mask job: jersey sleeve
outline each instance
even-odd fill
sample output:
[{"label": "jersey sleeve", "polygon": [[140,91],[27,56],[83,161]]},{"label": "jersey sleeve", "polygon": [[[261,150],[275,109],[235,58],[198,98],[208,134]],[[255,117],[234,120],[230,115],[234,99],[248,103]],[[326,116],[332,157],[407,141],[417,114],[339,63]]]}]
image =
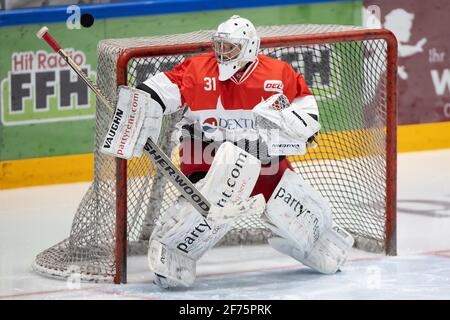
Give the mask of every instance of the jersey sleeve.
[{"label": "jersey sleeve", "polygon": [[165,113],[172,113],[177,111],[180,107],[184,105],[185,101],[182,94],[185,80],[185,73],[190,63],[190,59],[186,59],[185,61],[175,66],[171,71],[158,73],[146,80],[144,84],[156,92],[162,101],[165,107]]}]

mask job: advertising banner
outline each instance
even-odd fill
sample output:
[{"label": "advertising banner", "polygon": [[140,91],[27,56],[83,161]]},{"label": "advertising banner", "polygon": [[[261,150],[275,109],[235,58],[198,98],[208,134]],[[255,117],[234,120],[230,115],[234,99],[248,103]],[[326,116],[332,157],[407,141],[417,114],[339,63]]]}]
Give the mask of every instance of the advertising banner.
[{"label": "advertising banner", "polygon": [[[36,33],[43,25],[32,25],[0,27],[0,38],[2,44],[0,66],[0,161],[87,153],[92,152],[95,108],[95,96],[61,58],[36,37]],[[76,30],[68,29],[65,23],[52,23],[47,25],[71,56],[94,81],[96,77],[96,46],[99,39],[104,35],[102,26]]]},{"label": "advertising banner", "polygon": [[450,2],[446,0],[413,1],[407,0],[364,0],[364,6],[370,10],[371,16],[367,20],[369,25],[387,28],[396,35],[398,42],[399,61],[398,76],[399,110],[398,114],[399,124],[418,124],[450,121],[450,44],[448,37],[448,31],[450,27],[450,21],[447,16],[450,11]]}]

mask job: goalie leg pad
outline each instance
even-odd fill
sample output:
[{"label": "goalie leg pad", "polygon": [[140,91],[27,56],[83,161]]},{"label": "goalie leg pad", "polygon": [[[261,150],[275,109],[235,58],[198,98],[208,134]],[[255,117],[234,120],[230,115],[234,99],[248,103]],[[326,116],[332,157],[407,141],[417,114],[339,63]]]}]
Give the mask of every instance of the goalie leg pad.
[{"label": "goalie leg pad", "polygon": [[269,244],[276,250],[288,255],[319,272],[327,274],[336,272],[346,261],[348,252],[354,241],[351,235],[332,221],[331,208],[326,200],[302,178],[292,171],[286,171],[281,180],[267,204],[265,216],[266,224],[277,237],[269,239]]},{"label": "goalie leg pad", "polygon": [[225,207],[227,203],[232,203],[247,199],[250,195],[255,185],[261,170],[261,163],[258,159],[242,149],[229,142],[224,142],[218,149],[211,166],[205,177],[200,183],[200,187],[202,192],[209,201],[214,205],[221,207]]},{"label": "goalie leg pad", "polygon": [[[164,245],[169,250],[185,257],[195,262],[208,250],[212,247],[230,230],[237,219],[263,211],[265,207],[265,202],[262,195],[258,195],[251,199],[248,199],[258,178],[261,166],[260,161],[248,153],[228,142],[221,145],[205,178],[196,184],[200,191],[210,202],[212,206],[207,219],[202,216],[184,199],[180,198],[177,203],[166,212],[157,223],[149,242],[154,240]],[[169,269],[165,269],[158,263],[158,259],[150,255],[161,254],[157,251],[149,249],[149,267],[156,273],[185,285],[190,282],[181,279]]]},{"label": "goalie leg pad", "polygon": [[174,248],[196,260],[208,249],[214,245],[232,226],[233,220],[243,216],[253,214],[251,208],[257,207],[263,210],[265,206],[261,205],[262,195],[244,205],[238,203],[248,199],[258,178],[261,167],[260,161],[248,153],[229,142],[225,142],[219,148],[210,169],[205,177],[195,185],[210,202],[213,207],[209,213],[207,220],[197,212],[184,199],[180,199],[178,204],[174,207],[169,209],[160,221],[160,227],[156,227],[152,235],[168,246]]},{"label": "goalie leg pad", "polygon": [[351,235],[338,225],[334,224],[333,227],[325,232],[314,245],[309,254],[306,255],[294,242],[282,237],[274,237],[269,239],[269,243],[273,248],[282,253],[290,256],[316,271],[325,274],[332,274],[340,270],[347,260],[349,250],[353,245],[354,240]]},{"label": "goalie leg pad", "polygon": [[169,248],[156,240],[151,240],[149,244],[148,259],[148,263],[150,268],[156,275],[155,281],[157,285],[164,288],[175,287],[179,285],[189,286],[194,282],[196,274],[196,261]]},{"label": "goalie leg pad", "polygon": [[323,231],[331,227],[332,220],[331,207],[325,198],[308,183],[297,174],[290,170],[286,170],[268,202],[266,209],[266,219],[273,225],[282,230],[285,236],[289,237],[306,252],[309,252]]},{"label": "goalie leg pad", "polygon": [[325,274],[332,274],[338,271],[347,260],[348,252],[353,245],[354,241],[353,237],[341,227],[333,223],[333,226],[324,233],[315,244],[309,255],[305,256],[302,262],[313,269]]}]

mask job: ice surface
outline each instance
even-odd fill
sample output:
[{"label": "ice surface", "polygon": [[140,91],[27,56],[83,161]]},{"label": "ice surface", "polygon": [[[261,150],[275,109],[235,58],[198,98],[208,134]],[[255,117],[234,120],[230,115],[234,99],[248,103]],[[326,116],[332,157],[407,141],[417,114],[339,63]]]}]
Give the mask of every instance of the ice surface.
[{"label": "ice surface", "polygon": [[74,281],[63,281],[38,276],[30,268],[36,254],[68,236],[74,212],[89,184],[83,183],[17,189],[0,191],[0,299],[450,299],[450,150],[431,151],[400,154],[398,158],[398,257],[389,257],[353,250],[350,260],[342,272],[332,275],[321,275],[264,245],[256,246],[215,248],[199,261],[197,279],[192,287],[167,290],[158,289],[152,282],[152,276],[147,267],[145,257],[133,257],[129,259],[128,285],[78,283]]}]

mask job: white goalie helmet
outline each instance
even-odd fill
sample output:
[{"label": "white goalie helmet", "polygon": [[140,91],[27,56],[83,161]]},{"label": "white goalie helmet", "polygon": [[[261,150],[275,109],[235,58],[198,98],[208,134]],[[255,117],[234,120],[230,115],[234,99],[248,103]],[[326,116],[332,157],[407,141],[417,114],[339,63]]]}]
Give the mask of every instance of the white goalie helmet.
[{"label": "white goalie helmet", "polygon": [[253,24],[249,20],[234,14],[230,19],[220,24],[215,34],[213,35],[212,40],[216,57],[218,62],[219,72],[219,81],[225,81],[231,77],[244,66],[249,62],[253,62],[255,60],[258,53],[260,43],[260,39]]}]

